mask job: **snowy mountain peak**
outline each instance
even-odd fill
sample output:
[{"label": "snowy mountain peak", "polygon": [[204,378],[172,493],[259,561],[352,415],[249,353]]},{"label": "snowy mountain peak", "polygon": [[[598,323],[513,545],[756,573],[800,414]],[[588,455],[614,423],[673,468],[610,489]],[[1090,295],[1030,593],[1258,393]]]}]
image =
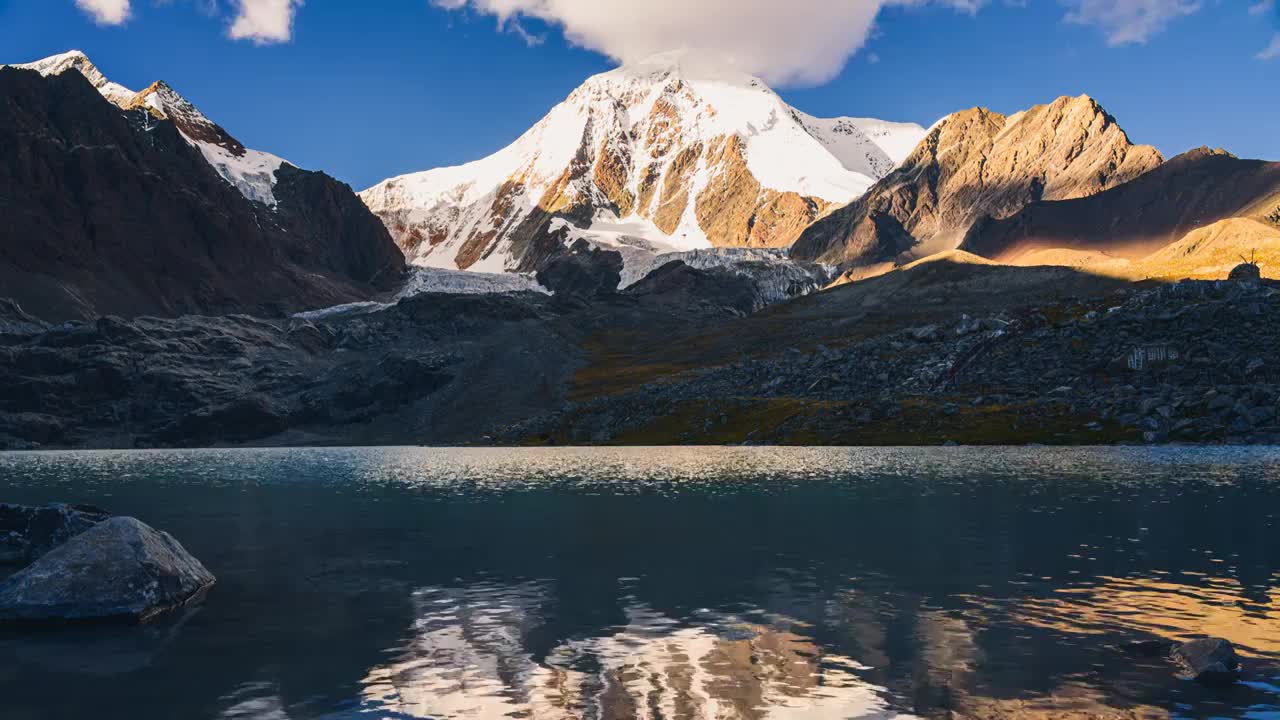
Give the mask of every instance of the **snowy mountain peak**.
[{"label": "snowy mountain peak", "polygon": [[275,173],[286,161],[268,153],[250,150],[202,113],[198,108],[165,82],[159,81],[138,93],[109,80],[80,50],[73,50],[30,63],[13,66],[23,69],[34,70],[46,76],[57,75],[73,70],[79,72],[110,102],[125,110],[144,109],[157,118],[171,120],[186,140],[201,152],[210,164],[248,199],[273,207],[277,204],[274,195]]},{"label": "snowy mountain peak", "polygon": [[164,81],[158,81],[131,98],[127,105],[128,109],[145,108],[158,118],[172,120],[187,138],[192,140],[211,144],[222,148],[236,157],[243,157],[247,150],[240,142],[230,135],[222,128],[207,118],[201,111]]},{"label": "snowy mountain peak", "polygon": [[410,259],[422,265],[488,271],[531,270],[561,243],[581,238],[620,250],[627,257],[711,247],[781,247],[789,245],[804,228],[833,208],[853,200],[896,165],[925,134],[920,126],[852,118],[819,119],[794,110],[761,80],[693,52],[660,54],[589,78],[513,144],[487,158],[459,167],[438,169],[389,179],[360,195],[380,215]]},{"label": "snowy mountain peak", "polygon": [[134,94],[132,90],[108,80],[81,50],[72,50],[32,62],[12,66],[22,69],[34,70],[46,76],[58,75],[70,70],[77,70],[108,100],[118,105],[128,101]]}]

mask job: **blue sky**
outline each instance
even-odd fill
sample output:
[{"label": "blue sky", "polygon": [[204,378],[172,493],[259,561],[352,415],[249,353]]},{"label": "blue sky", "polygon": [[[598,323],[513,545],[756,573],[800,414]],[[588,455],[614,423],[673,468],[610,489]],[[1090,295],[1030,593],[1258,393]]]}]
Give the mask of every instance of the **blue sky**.
[{"label": "blue sky", "polygon": [[[589,75],[616,66],[607,53],[626,58],[668,41],[677,46],[708,38],[755,70],[789,86],[778,89],[795,106],[816,115],[859,115],[929,124],[944,114],[977,104],[1007,113],[1063,95],[1093,94],[1137,141],[1155,145],[1168,156],[1201,145],[1221,146],[1241,156],[1280,160],[1280,58],[1264,59],[1280,47],[1280,9],[1265,0],[735,0],[724,6],[748,11],[717,10],[726,0],[691,3],[651,0],[642,19],[590,14],[613,0],[306,0],[120,0],[38,0],[0,0],[0,62],[24,62],[73,48],[83,49],[111,79],[137,89],[164,78],[247,145],[283,156],[304,167],[324,170],[360,189],[391,175],[476,159],[507,145]],[[521,16],[494,16],[503,7],[525,9]],[[703,17],[683,16],[685,6],[702,8]]]}]

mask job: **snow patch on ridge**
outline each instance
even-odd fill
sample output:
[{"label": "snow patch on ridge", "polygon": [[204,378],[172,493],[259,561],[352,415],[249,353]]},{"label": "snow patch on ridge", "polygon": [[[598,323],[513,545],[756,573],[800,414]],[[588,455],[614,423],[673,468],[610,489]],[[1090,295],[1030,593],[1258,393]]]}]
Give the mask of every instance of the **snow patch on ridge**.
[{"label": "snow patch on ridge", "polygon": [[135,92],[123,86],[108,80],[81,50],[72,50],[67,52],[42,59],[34,62],[9,66],[20,69],[33,70],[44,76],[59,75],[69,70],[77,70],[107,99],[114,104],[122,106],[134,97]]},{"label": "snow patch on ridge", "polygon": [[186,138],[224,178],[249,200],[261,203],[273,208],[278,204],[273,191],[277,181],[275,173],[286,163],[284,159],[266,152],[246,149],[242,156],[237,156],[219,146]]}]

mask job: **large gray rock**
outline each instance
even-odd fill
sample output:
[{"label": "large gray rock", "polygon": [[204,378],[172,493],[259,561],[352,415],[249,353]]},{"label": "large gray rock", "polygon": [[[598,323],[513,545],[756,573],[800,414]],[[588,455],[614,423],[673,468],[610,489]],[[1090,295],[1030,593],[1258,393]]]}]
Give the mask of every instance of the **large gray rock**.
[{"label": "large gray rock", "polygon": [[1246,262],[1237,266],[1230,272],[1229,279],[1238,281],[1251,282],[1259,282],[1262,280],[1260,266],[1252,262]]},{"label": "large gray rock", "polygon": [[100,508],[86,505],[73,505],[59,503],[43,506],[27,506],[7,504],[0,504],[0,565],[28,565],[49,551],[108,518],[108,513]]},{"label": "large gray rock", "polygon": [[1232,645],[1228,640],[1217,638],[1205,638],[1184,643],[1173,648],[1170,656],[1179,667],[1183,677],[1207,684],[1233,684],[1240,676],[1240,663]]},{"label": "large gray rock", "polygon": [[121,620],[143,622],[163,612],[183,605],[202,594],[215,582],[214,576],[170,535],[156,530],[133,518],[115,517],[98,524],[48,553],[28,567],[0,583],[0,621]]}]

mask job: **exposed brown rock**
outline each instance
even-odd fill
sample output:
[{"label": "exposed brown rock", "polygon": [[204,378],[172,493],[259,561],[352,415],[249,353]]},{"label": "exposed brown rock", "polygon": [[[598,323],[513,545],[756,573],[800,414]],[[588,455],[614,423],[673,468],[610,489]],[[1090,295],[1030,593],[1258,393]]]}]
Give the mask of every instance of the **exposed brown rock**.
[{"label": "exposed brown rock", "polygon": [[646,167],[638,188],[639,196],[637,200],[638,213],[649,218],[653,213],[652,204],[657,193],[662,172],[662,165],[658,162],[652,162]]},{"label": "exposed brown rock", "polygon": [[763,189],[747,167],[745,140],[733,134],[713,142],[707,153],[706,160],[712,178],[698,196],[696,207],[699,225],[713,244],[720,247],[787,247],[827,208],[827,203],[792,192],[784,193]]},{"label": "exposed brown rock", "polygon": [[863,198],[837,211],[808,229],[794,245],[793,256],[854,266],[892,259],[906,251],[915,257],[958,247],[973,224],[984,218],[1006,218],[1032,202],[1083,197],[1120,185],[1159,165],[1163,159],[1153,147],[1133,145],[1114,119],[1088,96],[1060,99],[1008,117],[978,107],[955,114],[936,125],[902,166],[873,186]]},{"label": "exposed brown rock", "polygon": [[673,148],[680,134],[680,128],[679,109],[666,97],[662,97],[655,102],[649,114],[649,127],[645,139],[645,145],[651,158],[657,159],[666,156]]},{"label": "exposed brown rock", "polygon": [[672,234],[677,229],[690,200],[692,176],[703,150],[703,145],[700,143],[681,149],[676,155],[667,173],[658,205],[653,211],[652,219],[657,227],[665,233]]},{"label": "exposed brown rock", "polygon": [[490,206],[490,227],[481,232],[473,232],[461,246],[455,260],[459,268],[464,270],[476,263],[490,246],[502,227],[508,223],[516,208],[516,200],[523,195],[523,187],[516,183],[509,181],[504,183],[496,194]]},{"label": "exposed brown rock", "polygon": [[598,153],[593,173],[595,184],[613,204],[619,217],[629,215],[636,207],[636,197],[626,185],[632,169],[632,158],[630,150],[627,146],[617,146],[606,141]]}]

